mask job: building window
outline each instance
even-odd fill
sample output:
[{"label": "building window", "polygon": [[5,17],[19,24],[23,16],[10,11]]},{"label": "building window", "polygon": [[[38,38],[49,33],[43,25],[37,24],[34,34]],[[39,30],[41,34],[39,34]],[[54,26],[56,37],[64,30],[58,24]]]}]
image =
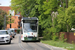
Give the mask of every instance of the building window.
[{"label": "building window", "polygon": [[16,16],[15,17],[16,19]]},{"label": "building window", "polygon": [[17,27],[20,28],[20,26]]},{"label": "building window", "polygon": [[20,25],[20,22],[18,22],[18,25]]},{"label": "building window", "polygon": [[20,17],[17,18],[20,20]]}]

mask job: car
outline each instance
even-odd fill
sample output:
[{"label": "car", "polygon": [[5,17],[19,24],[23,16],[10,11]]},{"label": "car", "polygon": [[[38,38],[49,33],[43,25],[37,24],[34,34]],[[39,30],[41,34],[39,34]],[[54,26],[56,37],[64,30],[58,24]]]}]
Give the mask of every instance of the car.
[{"label": "car", "polygon": [[11,28],[7,30],[11,30],[10,31],[12,35],[14,39],[16,34],[16,33],[14,28]]},{"label": "car", "polygon": [[13,30],[10,30],[13,38],[15,38],[15,34],[14,34]]},{"label": "car", "polygon": [[6,43],[11,44],[11,39],[9,34],[7,30],[0,30],[0,43]]},{"label": "car", "polygon": [[10,38],[12,41],[13,37],[13,36],[10,30],[8,30],[9,36],[10,34]]}]

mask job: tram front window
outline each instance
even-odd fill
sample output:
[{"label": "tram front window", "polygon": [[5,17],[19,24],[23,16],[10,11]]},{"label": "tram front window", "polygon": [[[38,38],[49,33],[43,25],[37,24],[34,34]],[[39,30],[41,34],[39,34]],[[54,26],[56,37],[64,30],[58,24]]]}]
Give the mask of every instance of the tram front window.
[{"label": "tram front window", "polygon": [[33,25],[35,26],[31,25],[29,24],[31,23],[24,23],[24,32],[37,32],[37,26]]},{"label": "tram front window", "polygon": [[37,32],[37,26],[31,26],[31,29],[34,31],[32,32]]}]

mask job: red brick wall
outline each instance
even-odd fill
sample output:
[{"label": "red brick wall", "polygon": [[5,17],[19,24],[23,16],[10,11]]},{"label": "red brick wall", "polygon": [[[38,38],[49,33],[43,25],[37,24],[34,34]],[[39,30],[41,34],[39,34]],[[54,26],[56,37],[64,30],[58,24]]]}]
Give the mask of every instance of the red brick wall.
[{"label": "red brick wall", "polygon": [[[61,34],[61,31],[59,36],[63,33],[64,33],[64,38],[66,39],[67,37],[67,41],[65,42],[71,43],[75,43],[75,39],[74,32],[63,32]],[[60,37],[60,39],[61,39],[61,38]]]}]

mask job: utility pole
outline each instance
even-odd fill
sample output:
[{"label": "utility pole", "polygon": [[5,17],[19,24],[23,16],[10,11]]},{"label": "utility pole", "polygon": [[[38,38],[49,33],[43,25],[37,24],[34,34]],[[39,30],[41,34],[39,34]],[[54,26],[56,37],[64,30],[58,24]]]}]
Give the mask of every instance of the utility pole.
[{"label": "utility pole", "polygon": [[10,29],[11,27],[11,13],[10,15]]},{"label": "utility pole", "polygon": [[6,15],[4,15],[4,29],[6,29]]},{"label": "utility pole", "polygon": [[30,9],[27,14],[27,12],[24,8],[25,14],[28,18],[30,11]]},{"label": "utility pole", "polygon": [[68,8],[68,0],[66,0],[66,8]]}]

